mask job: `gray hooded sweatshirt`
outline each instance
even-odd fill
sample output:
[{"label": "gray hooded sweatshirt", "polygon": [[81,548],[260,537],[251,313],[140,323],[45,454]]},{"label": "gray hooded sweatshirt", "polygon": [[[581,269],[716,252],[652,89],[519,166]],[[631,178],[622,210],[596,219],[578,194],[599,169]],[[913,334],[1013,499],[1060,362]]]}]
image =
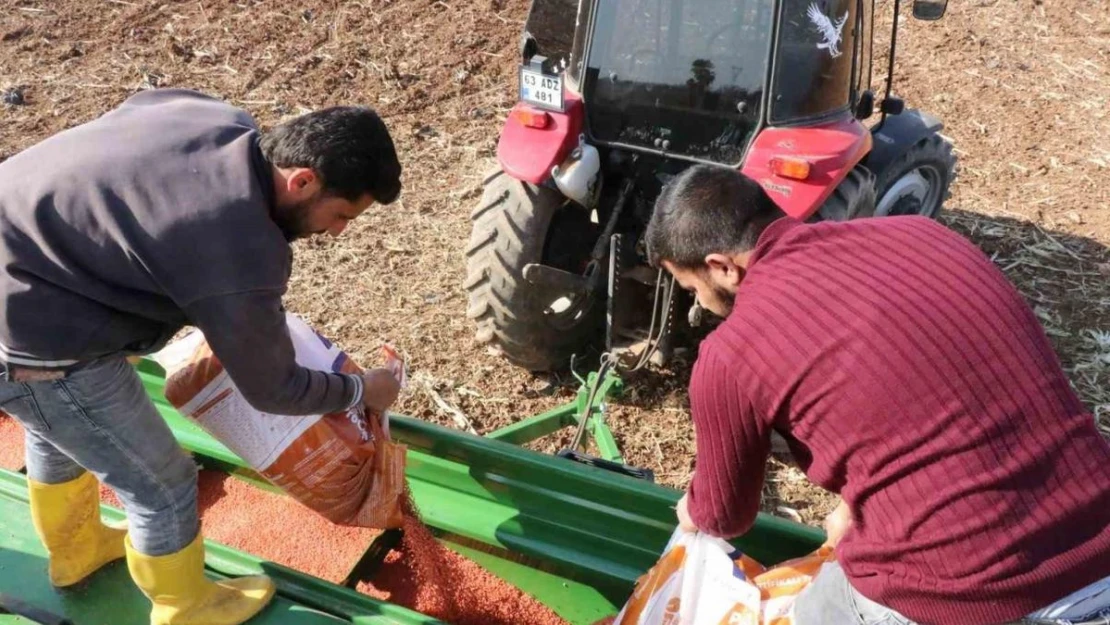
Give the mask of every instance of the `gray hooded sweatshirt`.
[{"label": "gray hooded sweatshirt", "polygon": [[281,303],[291,271],[292,251],[283,233],[270,216],[274,200],[272,170],[259,149],[260,132],[248,113],[197,92],[170,89],[141,92],[100,118],[62,132],[0,163],[0,362],[42,368],[68,368],[112,356],[154,352],[187,323],[199,327],[236,385],[255,409],[287,415],[318,414],[344,410],[361,399],[361,378],[301,368],[296,362]]}]

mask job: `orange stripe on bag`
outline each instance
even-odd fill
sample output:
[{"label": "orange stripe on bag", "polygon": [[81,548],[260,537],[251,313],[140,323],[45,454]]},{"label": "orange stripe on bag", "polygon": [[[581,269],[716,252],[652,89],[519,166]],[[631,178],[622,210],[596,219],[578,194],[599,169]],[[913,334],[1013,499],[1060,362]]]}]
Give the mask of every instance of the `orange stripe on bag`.
[{"label": "orange stripe on bag", "polygon": [[722,618],[719,625],[759,625],[759,615],[746,606],[738,603]]},{"label": "orange stripe on bag", "polygon": [[742,553],[741,558],[735,561],[736,565],[748,579],[753,579],[757,576],[767,571],[767,568],[754,559]]},{"label": "orange stripe on bag", "polygon": [[806,556],[786,561],[756,576],[752,580],[761,591],[761,597],[764,602],[771,599],[798,595],[804,588],[810,584],[823,565],[835,559],[832,548],[828,547],[823,547],[815,552]]},{"label": "orange stripe on bag", "polygon": [[[685,559],[686,549],[680,545],[670,551],[638,581],[632,596],[627,604],[624,616],[617,625],[634,625],[639,622],[641,614],[651,598],[664,583],[680,570]],[[678,608],[677,603],[674,607],[676,613]]]}]

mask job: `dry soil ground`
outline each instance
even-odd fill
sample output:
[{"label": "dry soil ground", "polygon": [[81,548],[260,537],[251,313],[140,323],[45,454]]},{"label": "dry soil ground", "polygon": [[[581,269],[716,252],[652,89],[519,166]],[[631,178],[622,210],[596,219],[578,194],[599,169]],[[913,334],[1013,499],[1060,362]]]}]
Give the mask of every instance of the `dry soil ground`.
[{"label": "dry soil ground", "polygon": [[[11,104],[0,104],[0,161],[50,134],[98,116],[140,89],[171,86],[203,90],[243,106],[265,126],[323,105],[361,103],[380,109],[396,138],[406,170],[404,200],[360,219],[343,238],[301,243],[287,305],[368,364],[383,340],[404,348],[410,358],[415,382],[399,408],[410,414],[450,425],[455,422],[432,397],[463,411],[482,432],[571,399],[574,383],[564,378],[532,378],[473,345],[462,287],[469,215],[482,173],[491,167],[499,128],[515,98],[515,48],[528,4],[523,0],[0,0],[0,90]],[[895,92],[943,119],[962,162],[945,220],[972,238],[1011,276],[1035,306],[1079,392],[1110,434],[1110,167],[1110,3],[1103,0],[954,0],[944,21],[925,23],[902,17]],[[689,363],[633,380],[629,394],[613,409],[613,425],[631,463],[653,467],[663,482],[682,487],[689,478],[694,450],[683,389]],[[832,503],[789,466],[774,460],[764,508],[814,523]],[[879,0],[877,10],[889,25],[892,0]],[[884,26],[879,25],[876,50],[882,50]]]}]

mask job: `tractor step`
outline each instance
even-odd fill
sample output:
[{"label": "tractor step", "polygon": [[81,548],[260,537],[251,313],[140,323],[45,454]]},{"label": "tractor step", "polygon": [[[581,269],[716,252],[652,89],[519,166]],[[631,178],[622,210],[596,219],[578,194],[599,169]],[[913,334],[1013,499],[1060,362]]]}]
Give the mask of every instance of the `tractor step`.
[{"label": "tractor step", "polygon": [[524,279],[533,285],[555,293],[585,293],[589,287],[589,280],[584,276],[545,265],[533,263],[525,266],[523,272]]}]

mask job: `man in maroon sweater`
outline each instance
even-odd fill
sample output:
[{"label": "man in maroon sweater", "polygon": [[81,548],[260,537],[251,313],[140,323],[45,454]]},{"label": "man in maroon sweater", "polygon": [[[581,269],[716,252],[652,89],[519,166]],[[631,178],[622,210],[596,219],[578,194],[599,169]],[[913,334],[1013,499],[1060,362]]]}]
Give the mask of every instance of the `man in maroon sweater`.
[{"label": "man in maroon sweater", "polygon": [[843,498],[829,525],[843,525],[842,539],[831,532],[839,565],[827,567],[796,604],[797,625],[904,623],[987,624],[1011,622],[1099,622],[1110,613],[1110,448],[1067,380],[1052,347],[1029,306],[993,264],[967,240],[926,218],[897,217],[809,225],[785,216],[755,182],[731,170],[699,165],[677,177],[660,196],[647,234],[651,261],[666,268],[704,307],[726,319],[702,344],[689,389],[698,450],[696,474],[678,509],[680,525],[726,538],[746,533],[757,515],[772,431],[783,436],[809,479]]}]

